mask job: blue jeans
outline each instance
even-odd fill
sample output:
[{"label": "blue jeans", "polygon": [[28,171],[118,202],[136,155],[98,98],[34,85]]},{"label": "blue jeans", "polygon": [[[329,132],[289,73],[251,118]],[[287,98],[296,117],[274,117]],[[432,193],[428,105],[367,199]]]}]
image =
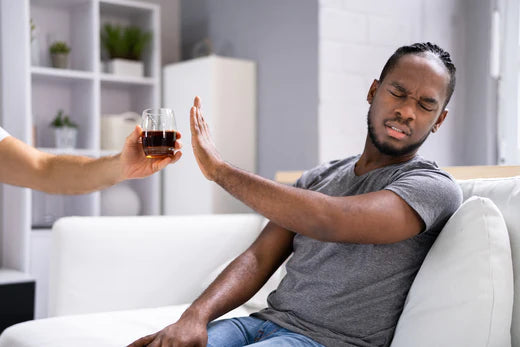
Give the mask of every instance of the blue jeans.
[{"label": "blue jeans", "polygon": [[279,346],[286,347],[326,347],[303,335],[290,331],[279,326],[272,322],[252,317],[241,317],[211,322],[208,326],[208,347],[240,347],[250,345],[261,347]]}]

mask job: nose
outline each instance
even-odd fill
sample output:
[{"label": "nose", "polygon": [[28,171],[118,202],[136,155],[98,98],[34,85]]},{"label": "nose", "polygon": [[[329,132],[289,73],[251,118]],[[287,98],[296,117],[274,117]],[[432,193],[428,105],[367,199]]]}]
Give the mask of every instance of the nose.
[{"label": "nose", "polygon": [[415,112],[415,102],[412,98],[408,98],[402,102],[395,110],[396,116],[400,119],[405,122],[408,122],[412,120],[415,120],[416,117]]}]

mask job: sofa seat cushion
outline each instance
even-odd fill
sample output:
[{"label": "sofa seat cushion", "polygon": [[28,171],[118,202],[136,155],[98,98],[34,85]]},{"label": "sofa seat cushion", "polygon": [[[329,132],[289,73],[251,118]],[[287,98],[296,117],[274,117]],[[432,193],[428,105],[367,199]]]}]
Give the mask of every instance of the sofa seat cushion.
[{"label": "sofa seat cushion", "polygon": [[[0,347],[118,347],[125,346],[141,337],[155,332],[176,321],[189,305],[167,306],[156,308],[98,313],[57,317],[30,321],[12,326],[5,330],[0,337]],[[221,318],[228,318],[240,316],[246,316],[250,313],[241,306],[225,315]]]},{"label": "sofa seat cushion", "polygon": [[419,345],[423,347],[452,346],[511,346],[510,332],[513,300],[513,274],[509,236],[501,213],[492,201],[486,198],[472,197],[465,201],[447,223],[426,257],[414,281],[406,300],[403,312],[399,320],[392,345],[394,347],[410,347]]}]

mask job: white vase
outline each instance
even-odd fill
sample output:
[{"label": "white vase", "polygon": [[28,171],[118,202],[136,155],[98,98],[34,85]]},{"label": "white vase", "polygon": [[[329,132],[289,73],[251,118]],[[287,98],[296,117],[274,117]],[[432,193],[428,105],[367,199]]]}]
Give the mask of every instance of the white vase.
[{"label": "white vase", "polygon": [[101,214],[104,216],[134,216],[140,214],[141,204],[139,195],[125,182],[101,191]]}]

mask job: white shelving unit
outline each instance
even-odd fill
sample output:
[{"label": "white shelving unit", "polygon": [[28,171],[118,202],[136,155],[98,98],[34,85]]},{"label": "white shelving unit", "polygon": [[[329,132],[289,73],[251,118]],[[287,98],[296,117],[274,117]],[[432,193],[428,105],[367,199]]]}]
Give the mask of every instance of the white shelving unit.
[{"label": "white shelving unit", "polygon": [[[158,5],[130,0],[0,0],[1,9],[2,77],[1,81],[3,125],[12,135],[47,152],[85,155],[93,157],[114,154],[114,151],[103,151],[100,146],[101,116],[132,111],[139,114],[143,109],[160,106],[160,10]],[[1,267],[32,274],[37,281],[36,317],[44,317],[46,313],[44,303],[46,296],[46,277],[51,223],[58,217],[68,215],[101,216],[101,193],[94,193],[77,196],[50,195],[25,189],[6,186],[3,191],[3,198]],[[139,78],[104,74],[100,44],[100,29],[107,22],[125,25],[135,25],[152,33],[152,41],[143,58],[145,75]],[[65,151],[54,149],[53,134],[49,124],[59,109],[63,109],[79,127],[77,149]],[[130,185],[140,196],[143,216],[161,214],[160,175],[156,174],[148,178],[124,183]],[[55,40],[66,41],[71,48],[69,69],[59,69],[51,67],[48,47]],[[36,26],[37,44],[31,43],[30,18]],[[37,48],[37,65],[30,54]]]}]

